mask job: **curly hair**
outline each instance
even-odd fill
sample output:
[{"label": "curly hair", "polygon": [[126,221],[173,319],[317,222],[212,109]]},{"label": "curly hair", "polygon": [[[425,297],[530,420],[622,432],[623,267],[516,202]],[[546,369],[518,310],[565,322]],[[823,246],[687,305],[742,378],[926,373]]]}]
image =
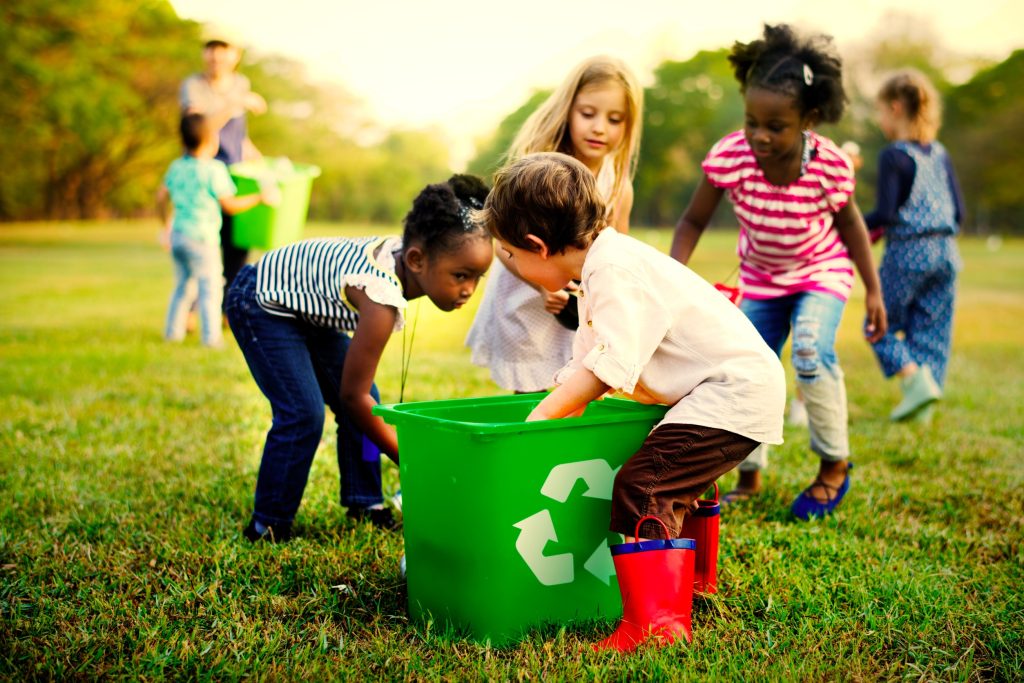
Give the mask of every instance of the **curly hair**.
[{"label": "curly hair", "polygon": [[403,244],[408,245],[417,244],[429,256],[456,251],[468,237],[490,238],[487,231],[469,218],[470,212],[482,208],[490,190],[480,178],[472,175],[456,174],[443,183],[431,184],[424,188],[414,200],[411,209],[404,219]]},{"label": "curly hair", "polygon": [[773,26],[765,24],[763,38],[747,43],[736,42],[728,58],[743,93],[754,87],[794,97],[802,116],[816,110],[821,121],[829,123],[837,122],[842,116],[847,99],[842,80],[842,61],[835,48],[831,36],[821,34],[802,36],[787,24]]}]

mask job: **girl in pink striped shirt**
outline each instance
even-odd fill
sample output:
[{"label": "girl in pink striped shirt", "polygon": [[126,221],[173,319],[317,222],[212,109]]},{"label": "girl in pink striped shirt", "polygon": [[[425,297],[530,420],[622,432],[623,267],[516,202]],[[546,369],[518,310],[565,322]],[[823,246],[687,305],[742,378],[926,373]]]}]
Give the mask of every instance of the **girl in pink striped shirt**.
[{"label": "girl in pink striped shirt", "polygon": [[[877,341],[886,332],[886,317],[864,220],[852,200],[855,182],[851,160],[830,140],[811,130],[818,122],[836,122],[841,118],[845,103],[840,60],[828,36],[800,37],[788,25],[765,26],[763,39],[735,45],[729,58],[745,99],[745,128],[728,135],[714,145],[702,164],[704,176],[676,228],[671,254],[685,264],[724,194],[728,194],[740,226],[739,240],[741,308],[778,355],[792,332],[792,364],[807,408],[811,449],[821,458],[818,476],[792,503],[792,512],[800,519],[828,515],[841,501],[850,486],[846,396],[843,375],[834,350],[835,334],[854,280],[854,265],[865,285],[867,315],[864,328],[868,341]],[[768,448],[762,445],[740,467],[740,479],[731,499],[745,498],[759,491]]]}]

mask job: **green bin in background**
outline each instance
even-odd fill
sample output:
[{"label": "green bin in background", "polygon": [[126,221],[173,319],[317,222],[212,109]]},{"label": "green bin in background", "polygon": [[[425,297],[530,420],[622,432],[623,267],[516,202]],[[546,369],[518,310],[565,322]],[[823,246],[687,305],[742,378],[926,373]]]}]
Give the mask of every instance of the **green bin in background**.
[{"label": "green bin in background", "polygon": [[663,406],[650,406],[613,398],[591,403],[582,417],[525,423],[525,418],[545,394],[518,395],[376,406],[373,411],[396,428],[399,446],[409,609],[411,618],[422,622],[432,618],[448,622],[476,640],[504,644],[515,641],[537,626],[600,618],[611,619],[621,615],[621,602],[608,543],[620,543],[623,537],[608,531],[613,475],[636,450],[667,409]]},{"label": "green bin in background", "polygon": [[234,164],[229,168],[240,196],[260,192],[260,182],[275,182],[280,192],[280,201],[274,206],[261,204],[234,217],[233,230],[233,240],[237,247],[270,250],[301,239],[306,222],[313,179],[320,175],[320,170],[317,166],[305,164],[293,164],[285,158],[266,158]]}]

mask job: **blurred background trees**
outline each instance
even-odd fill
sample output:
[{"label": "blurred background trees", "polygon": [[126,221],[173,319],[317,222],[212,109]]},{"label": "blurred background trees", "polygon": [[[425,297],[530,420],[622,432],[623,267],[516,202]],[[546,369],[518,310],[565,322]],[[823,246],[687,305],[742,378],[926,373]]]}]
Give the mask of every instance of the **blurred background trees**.
[{"label": "blurred background trees", "polygon": [[[67,0],[59,3],[7,0],[0,9],[0,128],[0,220],[128,216],[151,212],[153,194],[169,161],[179,154],[177,90],[183,77],[201,69],[201,26],[178,18],[166,0]],[[865,164],[859,176],[858,202],[866,209],[874,202],[875,158],[884,141],[874,122],[873,93],[886,72],[903,65],[916,66],[934,79],[944,98],[946,116],[941,138],[950,150],[964,188],[968,211],[964,226],[967,232],[1024,232],[1024,135],[1024,51],[1015,52],[1002,62],[990,63],[945,51],[922,18],[892,13],[861,43],[844,47],[850,106],[842,122],[821,130],[836,141],[855,140],[861,145]],[[438,130],[383,130],[365,114],[361,102],[341,86],[312,81],[303,65],[284,57],[249,51],[241,68],[271,105],[267,115],[249,117],[251,137],[264,154],[320,165],[323,173],[314,184],[310,215],[320,219],[395,223],[402,218],[412,196],[426,183],[443,180],[452,172],[449,153]],[[742,102],[723,49],[657,65],[645,94],[644,134],[636,179],[633,224],[663,226],[675,223],[700,178],[700,162],[715,140],[742,125]],[[538,90],[500,123],[492,134],[480,142],[467,170],[490,178],[520,125],[549,93]],[[732,222],[731,212],[724,204],[716,222]]]}]

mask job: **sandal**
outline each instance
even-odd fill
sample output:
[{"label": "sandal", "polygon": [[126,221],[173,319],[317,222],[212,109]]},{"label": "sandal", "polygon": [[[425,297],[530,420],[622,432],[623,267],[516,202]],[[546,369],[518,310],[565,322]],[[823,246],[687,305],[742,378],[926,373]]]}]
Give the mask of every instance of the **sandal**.
[{"label": "sandal", "polygon": [[[798,519],[807,521],[815,517],[821,518],[831,514],[842,501],[850,487],[850,479],[849,470],[853,468],[853,464],[849,463],[846,475],[841,485],[836,487],[826,483],[818,478],[808,487],[801,492],[793,502],[791,508],[792,513]],[[818,501],[810,492],[816,485],[824,488],[830,499],[826,502]]]}]

